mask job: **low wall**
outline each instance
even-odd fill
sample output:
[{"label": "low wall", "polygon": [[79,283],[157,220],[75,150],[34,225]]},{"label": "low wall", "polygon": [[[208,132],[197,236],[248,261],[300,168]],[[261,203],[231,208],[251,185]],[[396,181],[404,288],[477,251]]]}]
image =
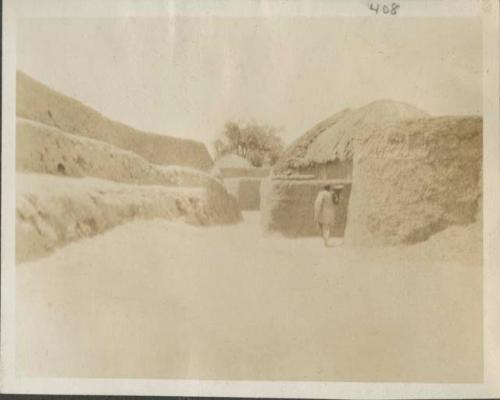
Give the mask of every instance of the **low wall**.
[{"label": "low wall", "polygon": [[16,258],[18,262],[28,261],[50,253],[55,249],[73,241],[96,235],[116,226],[137,219],[161,218],[169,220],[182,219],[187,223],[197,225],[214,225],[237,222],[242,218],[238,208],[226,203],[233,200],[220,185],[207,188],[188,188],[136,185],[127,184],[92,178],[81,178],[61,177],[43,174],[17,174],[16,181]]},{"label": "low wall", "polygon": [[320,190],[327,184],[341,183],[345,185],[341,193],[338,209],[337,219],[332,231],[332,236],[343,237],[345,228],[350,192],[350,183],[346,181],[318,180],[305,180],[271,179],[262,180],[261,191],[261,226],[265,232],[280,232],[284,235],[289,237],[312,236],[318,236],[320,232],[314,222],[314,202]]},{"label": "low wall", "polygon": [[104,142],[72,135],[53,127],[34,121],[17,118],[16,125],[16,171],[21,172],[32,172],[66,176],[81,177],[86,176],[111,180],[119,182],[142,184],[158,184],[166,186],[175,186],[179,184],[178,174],[173,170],[162,170],[160,166],[153,165],[135,153],[121,149]]},{"label": "low wall", "polygon": [[439,117],[391,123],[367,133],[355,143],[354,152],[353,187],[345,242],[360,245],[388,245],[407,244],[422,241],[452,225],[465,225],[478,221],[481,216],[482,188],[482,119],[478,117]]}]

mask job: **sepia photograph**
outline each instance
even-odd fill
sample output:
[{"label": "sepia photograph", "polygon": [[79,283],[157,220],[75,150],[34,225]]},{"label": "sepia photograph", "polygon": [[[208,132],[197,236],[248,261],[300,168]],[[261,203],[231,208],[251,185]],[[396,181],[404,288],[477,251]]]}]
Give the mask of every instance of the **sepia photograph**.
[{"label": "sepia photograph", "polygon": [[138,380],[464,384],[482,384],[485,380],[485,171],[488,165],[484,153],[486,111],[484,24],[482,15],[403,16],[405,2],[360,2],[364,15],[318,15],[189,13],[145,15],[62,15],[18,16],[15,22],[11,98],[15,131],[11,131],[13,182],[2,191],[13,191],[13,338],[13,375],[20,379],[105,379]]}]

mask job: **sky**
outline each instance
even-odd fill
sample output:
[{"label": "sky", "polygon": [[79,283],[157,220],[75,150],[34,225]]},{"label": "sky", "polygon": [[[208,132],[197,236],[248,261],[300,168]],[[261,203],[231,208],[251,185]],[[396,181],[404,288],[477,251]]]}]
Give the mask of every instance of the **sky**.
[{"label": "sky", "polygon": [[309,18],[293,17],[271,18],[224,18],[206,17],[158,18],[127,18],[21,19],[17,26],[17,68],[55,90],[79,100],[111,118],[142,130],[203,141],[210,145],[228,120],[251,121],[282,127],[282,137],[289,142],[320,121],[347,107],[358,107],[378,99],[390,99],[410,103],[434,115],[482,114],[482,72],[481,23],[479,18],[338,18]]}]

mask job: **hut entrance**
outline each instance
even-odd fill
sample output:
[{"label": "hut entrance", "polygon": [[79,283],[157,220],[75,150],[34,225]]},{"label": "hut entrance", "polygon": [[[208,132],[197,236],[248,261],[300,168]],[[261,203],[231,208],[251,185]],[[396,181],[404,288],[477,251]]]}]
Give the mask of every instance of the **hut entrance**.
[{"label": "hut entrance", "polygon": [[351,180],[341,179],[316,179],[312,176],[297,175],[293,176],[277,176],[263,180],[261,188],[261,221],[263,229],[268,232],[280,232],[287,237],[297,237],[318,236],[320,233],[314,221],[314,203],[319,192],[327,185],[342,185],[343,189],[340,193],[338,208],[338,216],[332,230],[332,235],[336,237],[343,237],[345,232],[348,208],[351,190]]},{"label": "hut entrance", "polygon": [[336,218],[335,224],[333,228],[332,235],[336,237],[343,237],[345,233],[349,203],[351,190],[351,182],[345,182],[344,180],[342,190],[340,193],[338,208],[338,212]]}]

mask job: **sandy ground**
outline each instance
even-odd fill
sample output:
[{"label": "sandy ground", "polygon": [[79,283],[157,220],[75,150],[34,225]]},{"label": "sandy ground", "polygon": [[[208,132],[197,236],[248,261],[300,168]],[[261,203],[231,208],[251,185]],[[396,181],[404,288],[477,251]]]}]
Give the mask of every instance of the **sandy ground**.
[{"label": "sandy ground", "polygon": [[236,226],[196,227],[161,220],[137,221],[117,227],[98,236],[73,243],[45,258],[17,265],[17,367],[20,375],[83,377],[237,379],[364,381],[477,382],[482,379],[482,277],[480,264],[476,258],[432,262],[428,251],[443,247],[434,243],[404,248],[376,248],[363,250],[342,245],[324,249],[320,239],[286,239],[280,236],[261,236],[257,213],[246,213],[244,222]]}]

